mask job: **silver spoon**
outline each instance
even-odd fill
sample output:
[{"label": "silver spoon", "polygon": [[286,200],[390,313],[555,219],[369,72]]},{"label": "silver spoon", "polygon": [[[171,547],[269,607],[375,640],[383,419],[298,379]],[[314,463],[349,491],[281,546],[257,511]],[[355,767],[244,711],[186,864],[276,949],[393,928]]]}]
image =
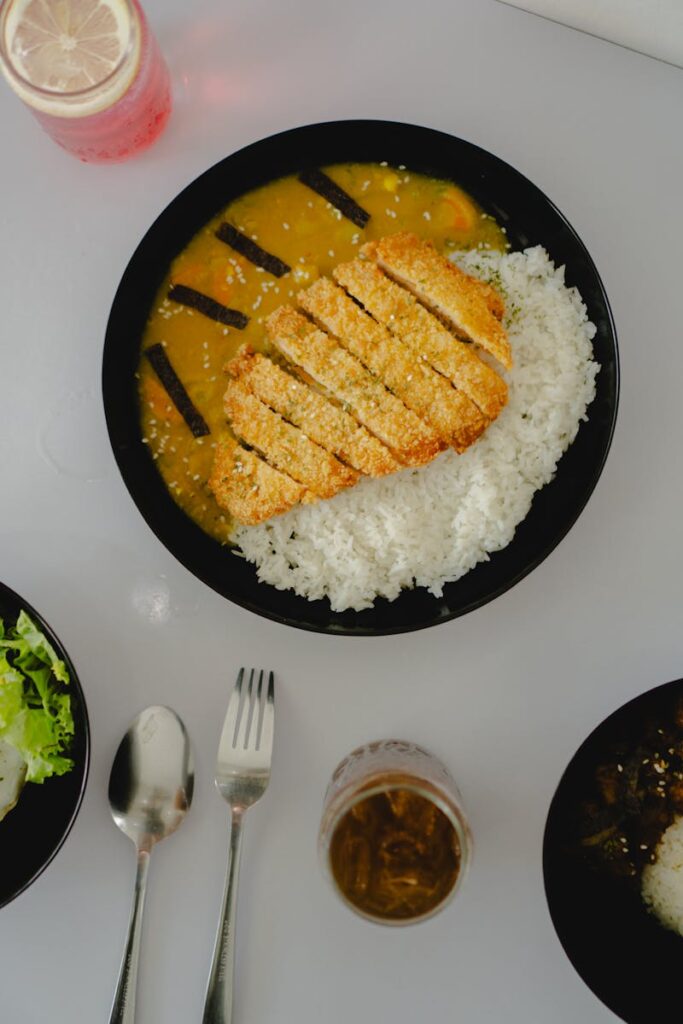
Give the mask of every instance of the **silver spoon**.
[{"label": "silver spoon", "polygon": [[134,1018],[142,916],[150,855],[155,844],[176,830],[183,821],[192,799],[194,780],[194,766],[188,735],[182,722],[171,709],[161,706],[150,706],[137,716],[122,739],[112,766],[109,784],[109,803],[115,823],[135,844],[137,852],[137,873],[129,929],[110,1018],[110,1024],[133,1024]]}]

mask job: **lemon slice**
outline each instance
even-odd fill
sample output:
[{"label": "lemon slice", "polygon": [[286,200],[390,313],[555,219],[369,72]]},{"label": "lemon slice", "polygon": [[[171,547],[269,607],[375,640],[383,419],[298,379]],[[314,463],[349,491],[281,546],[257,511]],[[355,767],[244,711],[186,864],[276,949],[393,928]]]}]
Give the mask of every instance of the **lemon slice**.
[{"label": "lemon slice", "polygon": [[[11,63],[11,69],[23,82],[11,81],[17,92],[34,107],[63,116],[83,116],[108,107],[123,94],[135,75],[139,61],[140,27],[132,5],[123,0],[16,0],[10,6],[4,28],[5,48]],[[74,94],[90,93],[79,101]]]}]

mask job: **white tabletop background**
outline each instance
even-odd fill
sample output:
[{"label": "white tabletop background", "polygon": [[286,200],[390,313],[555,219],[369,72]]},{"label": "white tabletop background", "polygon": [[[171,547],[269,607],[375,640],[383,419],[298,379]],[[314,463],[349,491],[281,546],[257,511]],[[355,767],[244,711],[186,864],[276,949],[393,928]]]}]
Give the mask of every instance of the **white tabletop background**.
[{"label": "white tabletop background", "polygon": [[[489,0],[344,3],[148,0],[146,6],[172,69],[176,109],[167,131],[152,151],[128,164],[107,168],[80,164],[54,146],[5,87],[0,92],[2,133],[1,250],[0,577],[44,613],[72,655],[87,696],[92,728],[93,765],[81,814],[58,858],[28,891],[0,912],[1,1018],[4,1024],[88,1024],[107,1020],[126,927],[134,872],[134,849],[111,822],[106,797],[109,768],[119,739],[133,715],[148,703],[167,702],[183,716],[192,737],[197,763],[196,798],[186,825],[152,857],[137,1018],[146,1024],[199,1022],[225,867],[227,813],[212,784],[214,758],[228,690],[240,664],[264,664],[278,673],[276,748],[271,788],[248,817],[239,902],[236,1023],[452,1020],[490,1024],[603,1024],[614,1019],[577,977],[555,936],[542,891],[541,846],[545,816],[557,781],[578,744],[605,715],[642,690],[683,675],[681,406],[681,218],[683,73],[671,66]],[[309,634],[268,622],[230,604],[190,575],[157,541],[128,497],[109,448],[100,393],[101,352],[108,310],[125,263],[150,223],[181,188],[215,161],[254,140],[298,124],[359,116],[415,121],[471,140],[510,162],[551,196],[588,245],[606,285],[619,331],[623,379],[617,433],[603,477],[578,523],[554,553],[515,589],[473,614],[434,629],[391,638],[349,639]],[[440,755],[458,777],[477,842],[473,869],[454,905],[430,923],[398,931],[370,926],[349,912],[327,888],[316,862],[316,837],[323,791],[335,763],[355,745],[384,735],[414,739]]]}]

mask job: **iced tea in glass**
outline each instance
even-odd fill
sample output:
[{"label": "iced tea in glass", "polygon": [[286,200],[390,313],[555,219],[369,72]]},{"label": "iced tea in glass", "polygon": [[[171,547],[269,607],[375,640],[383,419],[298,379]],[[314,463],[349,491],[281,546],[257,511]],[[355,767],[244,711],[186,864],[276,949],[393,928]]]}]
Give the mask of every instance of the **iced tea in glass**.
[{"label": "iced tea in glass", "polygon": [[5,0],[0,5],[0,65],[8,82],[47,132],[60,146],[87,162],[121,162],[149,147],[163,130],[172,108],[169,74],[157,42],[137,0]]},{"label": "iced tea in glass", "polygon": [[326,792],[319,838],[319,850],[322,866],[336,891],[352,909],[374,922],[397,925],[424,920],[443,908],[453,897],[463,880],[470,861],[472,841],[457,785],[444,765],[425,750],[407,741],[386,740],[370,743],[352,752],[336,769]]}]

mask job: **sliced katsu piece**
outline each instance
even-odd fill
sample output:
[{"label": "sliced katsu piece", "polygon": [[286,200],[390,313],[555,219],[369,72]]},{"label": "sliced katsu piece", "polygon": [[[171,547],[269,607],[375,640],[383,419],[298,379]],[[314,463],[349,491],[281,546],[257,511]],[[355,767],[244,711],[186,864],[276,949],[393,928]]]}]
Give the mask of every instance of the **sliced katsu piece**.
[{"label": "sliced katsu piece", "polygon": [[375,261],[386,273],[412,292],[460,335],[474,342],[497,359],[508,370],[512,365],[511,347],[505,329],[491,310],[478,281],[463,272],[438,252],[430,242],[423,241],[410,232],[403,232],[366,244],[360,252]]},{"label": "sliced katsu piece", "polygon": [[473,346],[458,339],[408,291],[389,278],[372,261],[357,259],[351,262],[338,265],[333,272],[334,278],[380,323],[386,327],[418,356],[425,360],[440,373],[451,380],[456,387],[471,399],[490,420],[494,420],[508,400],[507,383],[486,363],[478,357]]},{"label": "sliced katsu piece", "polygon": [[340,490],[357,482],[359,475],[356,471],[342,463],[327,451],[315,443],[301,430],[288,422],[262,402],[240,380],[231,380],[224,396],[224,406],[232,431],[250,446],[262,453],[266,460],[321,498],[330,498]]},{"label": "sliced katsu piece", "polygon": [[[475,283],[483,297],[490,311],[498,320],[502,320],[505,314],[505,304],[503,299],[499,292],[491,285],[487,282],[481,280],[470,275],[466,275]],[[453,266],[452,261],[447,261]]]},{"label": "sliced katsu piece", "polygon": [[256,452],[245,449],[233,437],[225,436],[217,444],[211,473],[208,484],[219,506],[227,510],[234,519],[245,525],[255,525],[288,510],[296,504],[306,499],[307,493],[303,486],[269,465]]},{"label": "sliced katsu piece", "polygon": [[454,388],[451,383],[358,306],[343,289],[327,278],[321,278],[298,296],[299,305],[322,327],[332,334],[414,412],[433,427],[443,442],[461,452],[471,445],[485,430],[488,420],[468,397]]},{"label": "sliced katsu piece", "polygon": [[226,367],[226,371],[245,385],[262,401],[291,423],[300,428],[315,442],[360,472],[370,476],[383,476],[399,470],[401,466],[382,442],[362,426],[348,413],[308,385],[284,370],[269,358],[243,346]]},{"label": "sliced katsu piece", "polygon": [[392,394],[353,356],[333,339],[291,306],[283,306],[273,312],[266,321],[269,340],[286,358],[334,396],[369,430],[382,440],[402,465],[419,466],[431,461],[443,446],[435,432]]}]

